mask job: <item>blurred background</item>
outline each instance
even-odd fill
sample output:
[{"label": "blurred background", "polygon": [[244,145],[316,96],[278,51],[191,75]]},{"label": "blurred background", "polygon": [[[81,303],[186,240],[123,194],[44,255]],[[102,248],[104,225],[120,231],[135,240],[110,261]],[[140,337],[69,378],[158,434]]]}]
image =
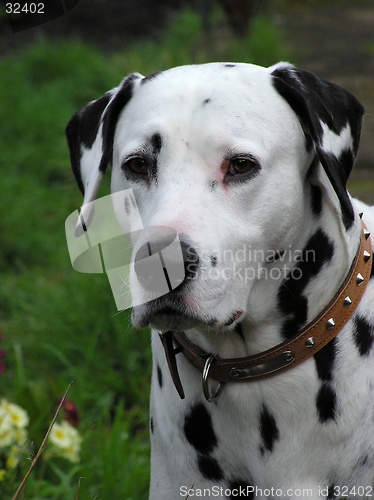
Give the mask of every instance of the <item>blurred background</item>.
[{"label": "blurred background", "polygon": [[[267,65],[286,60],[350,89],[364,104],[366,111],[360,154],[349,185],[350,193],[374,205],[374,5],[372,0],[162,0],[85,0],[65,2],[62,16],[60,2],[56,0],[51,20],[29,28],[27,12],[7,16],[4,1],[0,15],[0,396],[28,412],[22,440],[4,438],[7,422],[0,412],[0,498],[11,498],[44,436],[65,390],[73,382],[58,418],[59,425],[68,422],[76,431],[73,437],[61,426],[60,441],[48,446],[27,484],[26,497],[30,499],[113,499],[140,500],[148,498],[149,459],[148,407],[151,366],[149,331],[133,331],[130,325],[129,312],[117,313],[106,275],[81,275],[72,269],[65,241],[64,222],[67,216],[81,205],[82,199],[71,172],[64,132],[68,120],[78,109],[118,84],[127,73],[134,71],[146,74],[176,65],[214,61],[239,61]],[[77,456],[66,453],[68,446],[77,448]],[[65,447],[65,453],[58,454],[56,446]],[[107,184],[102,194],[109,193]]]}]

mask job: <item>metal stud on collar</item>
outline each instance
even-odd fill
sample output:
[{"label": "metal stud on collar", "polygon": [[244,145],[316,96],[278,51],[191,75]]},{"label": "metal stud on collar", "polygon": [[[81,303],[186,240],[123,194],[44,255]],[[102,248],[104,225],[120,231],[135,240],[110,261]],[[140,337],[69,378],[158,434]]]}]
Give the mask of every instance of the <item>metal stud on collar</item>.
[{"label": "metal stud on collar", "polygon": [[306,340],[305,345],[306,346],[304,347],[309,348],[313,347],[316,343],[316,341],[314,337],[310,337]]},{"label": "metal stud on collar", "polygon": [[350,296],[349,295],[345,297],[343,304],[344,307],[348,307],[352,304],[352,300]]},{"label": "metal stud on collar", "polygon": [[326,324],[326,328],[328,329],[331,329],[335,327],[336,323],[334,318],[330,318],[330,320],[329,318]]},{"label": "metal stud on collar", "polygon": [[361,285],[365,280],[361,273],[358,273],[356,277],[356,283],[357,285]]},{"label": "metal stud on collar", "polygon": [[218,384],[214,391],[210,390],[208,381],[209,375],[209,371],[212,364],[217,355],[218,354],[214,354],[209,356],[206,361],[204,367],[202,375],[202,383],[203,391],[205,398],[208,402],[216,402],[219,398],[221,394],[223,387],[224,383],[218,383]]},{"label": "metal stud on collar", "polygon": [[366,250],[363,252],[364,262],[366,263],[370,260],[371,256],[371,254],[367,251]]}]

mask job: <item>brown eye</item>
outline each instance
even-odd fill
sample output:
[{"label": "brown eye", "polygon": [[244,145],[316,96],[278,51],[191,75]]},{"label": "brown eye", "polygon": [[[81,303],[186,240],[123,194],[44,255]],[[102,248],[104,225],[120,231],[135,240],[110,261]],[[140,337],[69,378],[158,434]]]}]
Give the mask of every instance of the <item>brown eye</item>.
[{"label": "brown eye", "polygon": [[230,162],[228,173],[230,175],[241,175],[246,174],[250,172],[257,167],[257,164],[252,160],[248,158],[236,158]]},{"label": "brown eye", "polygon": [[122,170],[126,172],[128,172],[136,176],[144,176],[142,177],[148,176],[148,164],[146,160],[144,158],[140,157],[131,157],[124,162],[122,166]]},{"label": "brown eye", "polygon": [[226,172],[223,180],[227,183],[241,183],[251,179],[255,176],[260,172],[261,168],[259,161],[250,154],[244,155],[234,156],[228,157],[225,163],[226,168]]}]

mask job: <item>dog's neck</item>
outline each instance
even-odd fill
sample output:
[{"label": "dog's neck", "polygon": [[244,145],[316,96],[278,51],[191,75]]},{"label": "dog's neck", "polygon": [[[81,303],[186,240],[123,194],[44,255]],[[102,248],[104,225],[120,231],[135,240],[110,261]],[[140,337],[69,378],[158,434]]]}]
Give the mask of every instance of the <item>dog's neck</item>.
[{"label": "dog's neck", "polygon": [[[336,213],[336,206],[326,206],[318,218],[311,213],[306,212],[304,228],[296,242],[287,251],[286,257],[269,264],[265,278],[257,280],[252,289],[246,314],[235,330],[202,332],[198,329],[189,331],[189,338],[208,352],[216,352],[221,358],[246,356],[264,351],[294,336],[304,327],[315,319],[334,297],[348,273],[357,251],[361,232],[361,224],[357,213],[352,228],[347,231]],[[286,264],[287,273],[283,272]],[[272,279],[274,276],[280,279]]]}]

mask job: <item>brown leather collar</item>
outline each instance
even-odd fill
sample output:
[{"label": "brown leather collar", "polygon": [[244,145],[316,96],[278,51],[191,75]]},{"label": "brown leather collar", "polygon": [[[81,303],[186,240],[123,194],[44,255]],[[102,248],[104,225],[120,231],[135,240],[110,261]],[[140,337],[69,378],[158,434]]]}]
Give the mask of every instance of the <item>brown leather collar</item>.
[{"label": "brown leather collar", "polygon": [[[206,399],[211,402],[216,401],[220,394],[224,382],[242,382],[259,380],[282,372],[297,365],[314,355],[335,337],[352,316],[363,295],[370,277],[371,269],[372,251],[370,235],[362,221],[362,231],[359,248],[347,277],[336,295],[320,315],[300,332],[289,340],[263,352],[255,355],[240,358],[220,359],[214,354],[206,352],[198,347],[187,338],[184,332],[174,331],[158,332],[164,348],[170,372],[176,388],[181,398],[185,397],[176,362],[176,354],[182,352],[192,365],[196,367],[203,375],[203,389]],[[214,392],[209,391],[208,378],[215,379],[219,383]]]}]

